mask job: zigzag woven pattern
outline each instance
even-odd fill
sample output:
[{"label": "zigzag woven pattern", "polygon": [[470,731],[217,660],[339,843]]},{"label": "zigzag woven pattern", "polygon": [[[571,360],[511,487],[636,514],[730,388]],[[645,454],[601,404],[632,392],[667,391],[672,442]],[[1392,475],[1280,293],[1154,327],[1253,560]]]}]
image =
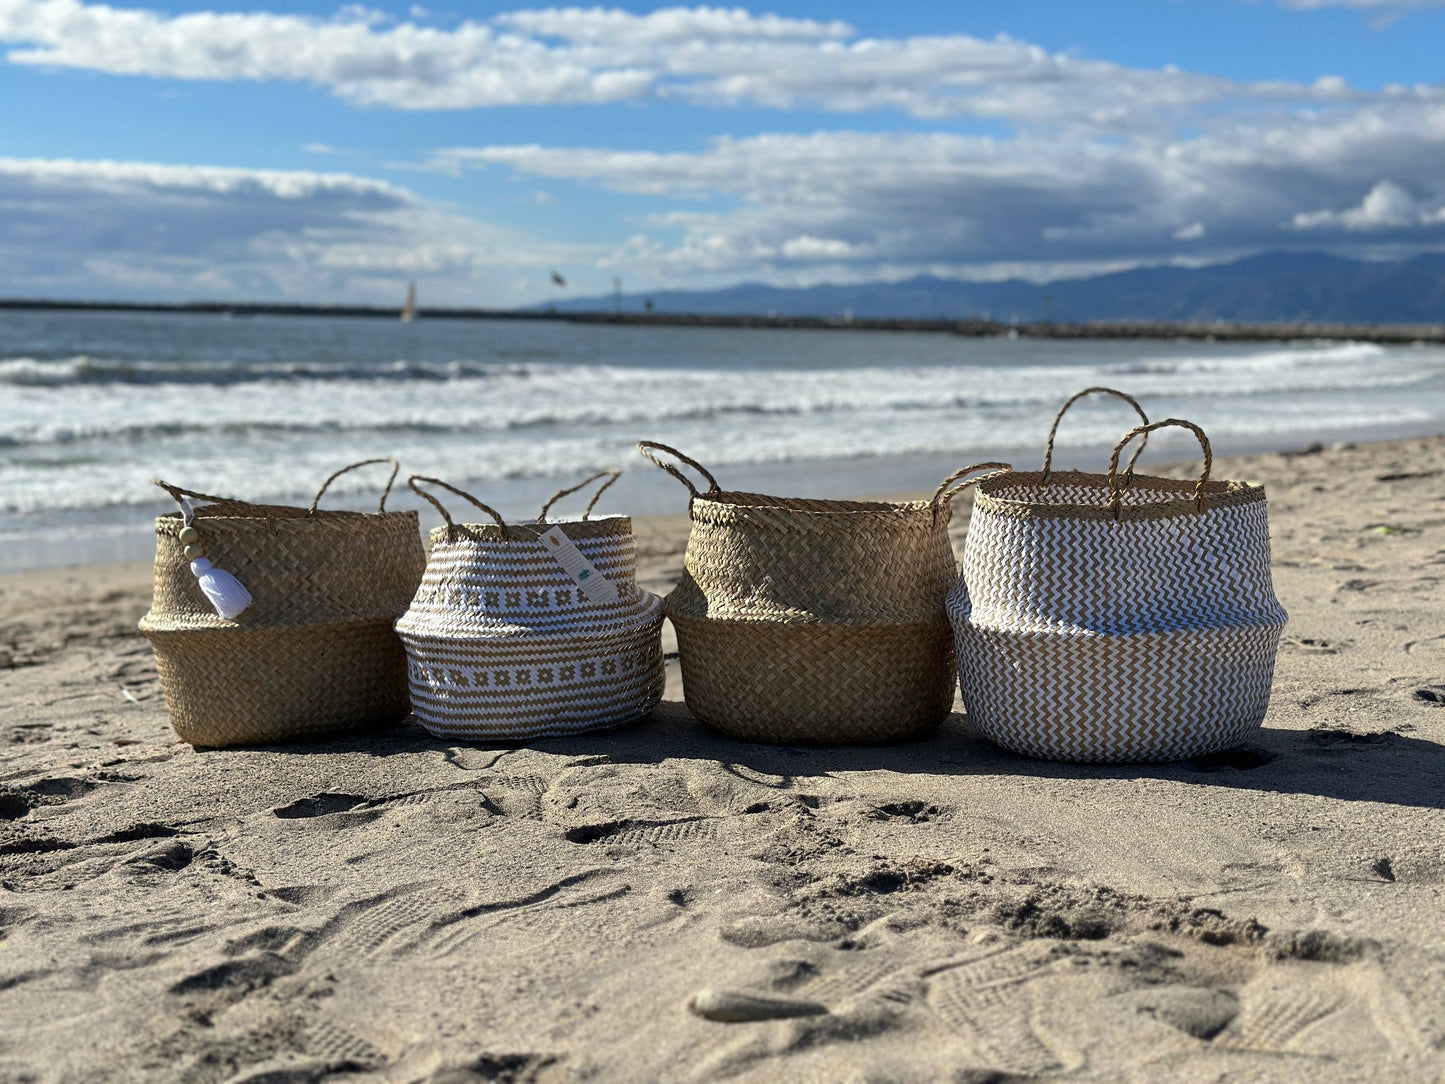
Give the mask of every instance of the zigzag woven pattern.
[{"label": "zigzag woven pattern", "polygon": [[1032,484],[1036,476],[1018,474],[981,483],[964,552],[962,576],[948,599],[963,698],[973,723],[986,738],[1033,757],[1083,761],[1172,760],[1229,748],[1262,723],[1268,705],[1277,643],[1287,616],[1273,593],[1265,493],[1238,483],[1210,483],[1200,504],[1179,498],[1195,484],[1137,476],[1123,495],[1134,515],[1106,514],[1110,493],[1103,475],[1057,474],[1049,487]]},{"label": "zigzag woven pattern", "polygon": [[661,599],[635,585],[634,539],[628,517],[612,516],[582,521],[554,522],[617,590],[616,602],[593,603],[537,538],[543,529],[528,526],[458,525],[433,531],[431,556],[412,605],[395,626],[406,648],[412,705],[419,722],[432,733],[449,738],[522,740],[613,728],[649,714],[661,699],[664,682]]}]

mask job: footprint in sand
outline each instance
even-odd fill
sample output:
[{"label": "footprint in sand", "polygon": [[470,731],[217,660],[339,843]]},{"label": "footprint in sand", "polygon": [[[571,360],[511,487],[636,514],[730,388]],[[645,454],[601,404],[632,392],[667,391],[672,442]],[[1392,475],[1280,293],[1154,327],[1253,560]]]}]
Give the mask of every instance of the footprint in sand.
[{"label": "footprint in sand", "polygon": [[987,1066],[1009,1072],[1042,1073],[1062,1068],[1059,1058],[1044,1044],[1031,1024],[1033,1005],[1028,983],[1048,972],[1055,958],[1051,947],[1028,944],[976,959],[953,963],[947,962],[924,969],[928,1001],[936,1014]]},{"label": "footprint in sand", "polygon": [[618,882],[617,870],[596,868],[565,876],[521,897],[477,902],[463,887],[443,882],[414,883],[345,904],[313,937],[314,953],[339,967],[357,958],[401,957],[415,954],[438,959],[460,950],[500,922],[532,912],[589,905],[614,899],[632,892],[630,884]]},{"label": "footprint in sand", "polygon": [[492,804],[505,815],[533,820],[543,820],[543,799],[550,786],[549,780],[539,775],[502,775],[484,781],[483,785]]},{"label": "footprint in sand", "polygon": [[313,1024],[306,1034],[304,1045],[308,1054],[330,1063],[349,1063],[360,1067],[371,1068],[383,1063],[386,1059],[376,1047],[355,1032],[354,1025],[323,1019]]},{"label": "footprint in sand", "polygon": [[1131,992],[1122,999],[1140,1013],[1157,1019],[1199,1040],[1208,1041],[1218,1035],[1239,1015],[1239,999],[1229,991],[1207,987],[1167,984]]},{"label": "footprint in sand", "polygon": [[274,816],[284,819],[303,819],[319,817],[353,810],[368,804],[368,799],[361,796],[336,792],[328,792],[296,800],[272,810]]},{"label": "footprint in sand", "polygon": [[34,808],[63,804],[81,797],[96,789],[97,783],[85,779],[66,777],[54,777],[40,780],[34,783],[0,794],[0,820],[16,820],[24,817]]},{"label": "footprint in sand", "polygon": [[404,954],[416,946],[444,913],[462,904],[461,892],[440,884],[414,884],[346,904],[320,933],[322,945],[318,950],[330,955],[375,957],[384,954]]},{"label": "footprint in sand", "polygon": [[1408,654],[1429,662],[1445,663],[1445,635],[1406,642],[1403,649]]},{"label": "footprint in sand", "polygon": [[568,829],[564,836],[568,841],[577,844],[592,844],[601,843],[625,846],[660,845],[715,838],[718,830],[717,819],[708,817],[694,817],[680,820],[662,822],[630,821],[613,822],[597,825],[586,825]]},{"label": "footprint in sand", "polygon": [[1420,1030],[1409,1005],[1392,985],[1378,965],[1368,961],[1348,964],[1289,961],[1265,969],[1239,991],[1241,1012],[1213,1042],[1219,1047],[1332,1058],[1418,1053]]},{"label": "footprint in sand", "polygon": [[1334,1012],[1341,1005],[1341,998],[1333,992],[1301,988],[1258,992],[1248,996],[1244,1007],[1227,1033],[1219,1036],[1218,1045],[1228,1048],[1280,1052],[1288,1050],[1290,1042],[1307,1027]]}]

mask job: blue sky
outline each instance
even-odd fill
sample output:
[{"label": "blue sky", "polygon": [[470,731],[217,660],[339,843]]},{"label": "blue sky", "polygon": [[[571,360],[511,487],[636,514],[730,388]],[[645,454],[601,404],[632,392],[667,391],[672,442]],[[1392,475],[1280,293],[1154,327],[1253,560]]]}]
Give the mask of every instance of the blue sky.
[{"label": "blue sky", "polygon": [[748,7],[353,6],[285,3],[225,7],[201,2],[97,5],[78,0],[0,0],[0,295],[392,301],[412,278],[434,303],[508,305],[556,297],[548,272],[560,269],[577,293],[605,292],[616,275],[632,290],[763,280],[781,284],[901,278],[924,272],[968,278],[1057,277],[1141,264],[1215,261],[1282,247],[1388,259],[1445,246],[1445,3],[1374,0],[1092,0],[1088,3],[781,3]]}]

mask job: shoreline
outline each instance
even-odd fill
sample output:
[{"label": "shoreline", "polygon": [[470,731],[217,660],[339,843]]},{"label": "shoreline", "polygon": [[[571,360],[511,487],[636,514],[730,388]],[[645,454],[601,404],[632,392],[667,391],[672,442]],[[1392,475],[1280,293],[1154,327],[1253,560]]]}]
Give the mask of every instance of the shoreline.
[{"label": "shoreline", "polygon": [[[846,316],[775,316],[759,314],[651,313],[455,307],[417,309],[415,320],[544,321],[607,325],[940,333],[979,338],[995,337],[1070,340],[1194,340],[1208,342],[1332,341],[1388,344],[1445,343],[1445,325],[1350,325],[1315,322],[1281,323],[1209,323],[1133,320],[1104,320],[1070,324],[1047,321],[1016,322],[977,318],[870,318]],[[399,308],[384,306],[201,301],[184,303],[15,299],[0,299],[0,311],[60,311],[222,315],[231,317],[280,316],[399,319]]]},{"label": "shoreline", "polygon": [[[1363,441],[1312,442],[1297,448],[1277,448],[1262,442],[1259,446],[1214,456],[1214,477],[1238,477],[1256,484],[1261,478],[1258,472],[1270,462],[1288,462],[1326,455],[1361,453],[1371,456],[1389,455],[1402,447],[1438,443],[1445,448],[1445,433],[1396,435]],[[52,586],[66,582],[81,574],[109,584],[130,583],[151,576],[152,558],[139,556],[132,559],[98,559],[0,569],[0,588],[35,585]],[[641,558],[645,539],[653,550],[660,544],[682,550],[691,523],[686,512],[646,512],[631,516]],[[849,489],[835,483],[856,474],[845,469],[847,461],[828,464],[835,469],[826,477],[833,482],[820,489],[810,475],[808,496],[899,502],[926,499],[932,494],[932,488]],[[775,489],[769,485],[783,475],[803,474],[812,464],[769,464],[739,488],[747,491],[776,492],[780,495],[802,495],[803,485]],[[1185,477],[1198,470],[1198,460],[1185,459],[1145,466],[1146,472],[1168,477]],[[415,507],[422,513],[420,529],[424,542],[430,529],[443,522],[429,506],[418,500],[396,508]],[[144,515],[133,532],[149,547],[153,540],[153,516]],[[967,521],[964,511],[972,505],[968,491],[958,502],[952,532],[960,533]],[[342,507],[370,507],[369,499],[342,502]],[[671,495],[674,483],[660,475],[655,481]],[[532,480],[541,492],[550,490],[555,480]],[[1015,466],[1019,470],[1035,469],[1021,456]],[[1074,450],[1060,446],[1060,462],[1065,461]],[[604,508],[598,511],[629,515],[625,510]],[[885,468],[878,473],[885,477],[894,472]]]},{"label": "shoreline", "polygon": [[[893,500],[929,496],[935,483],[965,463],[986,460],[1012,462],[1018,470],[1031,469],[1039,456],[1038,445],[1022,441],[1014,448],[993,447],[956,455],[901,455],[742,465],[721,468],[730,488],[783,495],[806,488],[808,496]],[[153,517],[171,509],[163,500],[153,504],[60,512],[27,532],[19,529],[20,513],[1,517],[0,577],[51,570],[146,564],[153,545]],[[1289,447],[1269,437],[1213,441],[1219,463],[1268,455],[1288,457],[1336,448],[1393,444],[1445,435],[1445,431],[1431,424],[1418,430],[1407,427],[1316,432],[1290,438]],[[671,518],[683,503],[683,490],[672,480],[641,462],[630,466],[608,498],[614,512],[633,515],[634,523]],[[475,490],[508,517],[525,518],[566,479],[537,476],[520,479],[504,479]],[[1085,469],[1107,463],[1107,448],[1060,445],[1059,455]],[[423,533],[442,522],[430,505],[402,491],[392,503],[394,509],[415,508],[420,514]],[[1180,469],[1174,455],[1188,456],[1189,444],[1182,441],[1163,463],[1151,468],[1166,473]],[[263,493],[246,495],[259,503],[305,503],[305,498]],[[369,495],[338,498],[334,507],[360,509],[371,505]],[[792,483],[798,477],[808,478],[806,487]]]}]

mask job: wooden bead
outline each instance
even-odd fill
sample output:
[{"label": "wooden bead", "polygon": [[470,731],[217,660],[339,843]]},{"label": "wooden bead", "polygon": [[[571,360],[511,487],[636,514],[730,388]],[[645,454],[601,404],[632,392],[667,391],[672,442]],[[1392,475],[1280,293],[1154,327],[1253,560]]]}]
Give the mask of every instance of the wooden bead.
[{"label": "wooden bead", "polygon": [[183,554],[187,561],[193,561],[205,556],[205,552],[204,547],[194,544],[184,546]]},{"label": "wooden bead", "polygon": [[192,526],[184,526],[178,535],[179,541],[184,545],[193,545],[200,543],[200,536],[198,531]]}]

